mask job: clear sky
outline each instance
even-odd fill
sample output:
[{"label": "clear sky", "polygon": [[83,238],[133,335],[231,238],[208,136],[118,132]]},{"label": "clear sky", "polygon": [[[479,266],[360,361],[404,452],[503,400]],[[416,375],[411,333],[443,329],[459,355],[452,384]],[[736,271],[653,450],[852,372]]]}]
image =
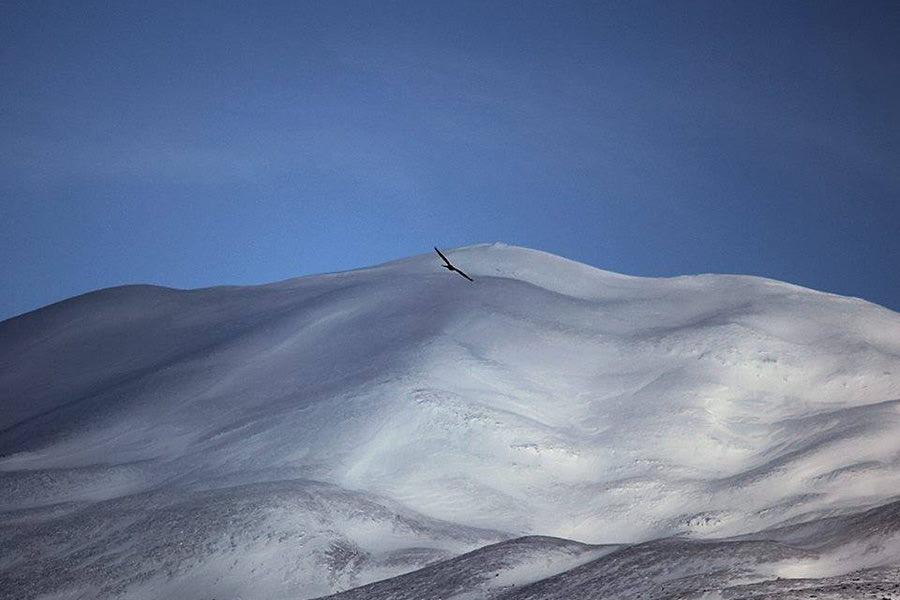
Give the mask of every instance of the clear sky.
[{"label": "clear sky", "polygon": [[861,297],[900,311],[900,3],[893,1],[523,2],[154,1],[68,2],[3,0],[0,14],[0,320],[94,288],[142,282],[182,287],[268,282],[302,275],[361,267],[442,247],[498,241],[540,249],[606,269],[637,275],[663,276],[707,272],[754,274]]}]

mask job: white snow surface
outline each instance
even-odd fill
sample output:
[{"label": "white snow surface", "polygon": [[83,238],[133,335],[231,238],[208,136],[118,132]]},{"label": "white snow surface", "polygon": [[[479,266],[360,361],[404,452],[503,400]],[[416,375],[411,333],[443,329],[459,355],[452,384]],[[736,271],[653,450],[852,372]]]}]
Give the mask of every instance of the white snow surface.
[{"label": "white snow surface", "polygon": [[[442,269],[436,255],[428,254],[356,271],[300,278],[269,285],[181,291],[149,286],[130,286],[94,292],[0,323],[0,549],[41,538],[57,550],[34,550],[29,569],[0,551],[0,572],[11,587],[24,576],[41,578],[41,564],[69,570],[78,548],[60,549],[56,535],[76,536],[78,516],[107,506],[123,528],[187,493],[215,506],[279,498],[265,519],[248,521],[291,532],[293,493],[302,495],[305,538],[340,540],[358,560],[337,560],[326,542],[320,550],[335,572],[292,576],[270,567],[263,586],[248,580],[226,590],[242,597],[312,597],[392,575],[514,535],[556,536],[593,544],[632,543],[678,534],[705,538],[749,534],[767,528],[862,511],[900,498],[900,315],[877,305],[756,277],[708,275],[658,279],[621,276],[534,250],[496,244],[472,246],[444,252],[476,280],[474,284]],[[168,575],[169,597],[197,597],[195,589],[176,587],[205,569],[222,580],[233,557],[209,548],[197,553],[192,577],[174,567]],[[364,507],[330,515],[300,481],[342,496],[344,504]],[[160,583],[127,575],[127,565],[112,578],[135,597]],[[230,509],[213,514],[202,535],[227,535]],[[136,533],[120,546],[123,565],[140,556]],[[277,555],[290,534],[265,550],[248,541],[245,551]],[[385,514],[366,527],[372,504]],[[387,554],[413,551],[403,560],[383,559]]]}]

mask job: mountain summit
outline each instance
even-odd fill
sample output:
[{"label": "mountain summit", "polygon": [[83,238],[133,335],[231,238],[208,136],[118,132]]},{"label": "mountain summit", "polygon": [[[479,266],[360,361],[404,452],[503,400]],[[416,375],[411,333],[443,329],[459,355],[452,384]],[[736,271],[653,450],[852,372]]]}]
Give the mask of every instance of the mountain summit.
[{"label": "mountain summit", "polygon": [[[492,543],[524,535],[556,536],[590,544],[631,544],[676,535],[720,539],[859,513],[897,500],[900,480],[900,315],[869,303],[755,277],[710,275],[657,279],[620,276],[538,251],[496,244],[444,251],[474,282],[448,276],[433,253],[354,271],[301,278],[268,285],[183,291],[149,286],[129,286],[92,292],[0,323],[0,557],[0,588],[18,599],[53,594],[142,597],[314,597],[403,573]],[[605,552],[556,545],[552,552],[596,558]]]}]

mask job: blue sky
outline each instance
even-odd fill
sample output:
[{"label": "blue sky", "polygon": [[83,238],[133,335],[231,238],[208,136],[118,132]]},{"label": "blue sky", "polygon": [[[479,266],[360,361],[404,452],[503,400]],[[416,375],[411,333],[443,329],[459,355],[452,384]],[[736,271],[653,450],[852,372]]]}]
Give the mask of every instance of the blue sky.
[{"label": "blue sky", "polygon": [[117,284],[147,282],[179,287],[256,283],[364,266],[444,247],[497,241],[537,248],[614,271],[653,276],[714,272],[761,275],[873,301],[900,311],[900,8],[897,2],[703,2],[101,2],[2,2],[0,18],[0,319],[90,290]]}]

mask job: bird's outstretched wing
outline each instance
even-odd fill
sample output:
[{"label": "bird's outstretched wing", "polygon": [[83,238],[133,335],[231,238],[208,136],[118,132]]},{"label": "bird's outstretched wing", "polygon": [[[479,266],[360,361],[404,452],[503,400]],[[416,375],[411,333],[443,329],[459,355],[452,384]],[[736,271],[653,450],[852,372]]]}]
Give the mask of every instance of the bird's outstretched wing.
[{"label": "bird's outstretched wing", "polygon": [[459,269],[454,267],[454,270],[462,276],[469,280],[470,282],[474,282],[474,280],[464,272],[463,271]]},{"label": "bird's outstretched wing", "polygon": [[453,266],[450,262],[437,248],[438,247],[434,247],[434,249],[437,253],[443,260],[446,264],[452,267]]}]

